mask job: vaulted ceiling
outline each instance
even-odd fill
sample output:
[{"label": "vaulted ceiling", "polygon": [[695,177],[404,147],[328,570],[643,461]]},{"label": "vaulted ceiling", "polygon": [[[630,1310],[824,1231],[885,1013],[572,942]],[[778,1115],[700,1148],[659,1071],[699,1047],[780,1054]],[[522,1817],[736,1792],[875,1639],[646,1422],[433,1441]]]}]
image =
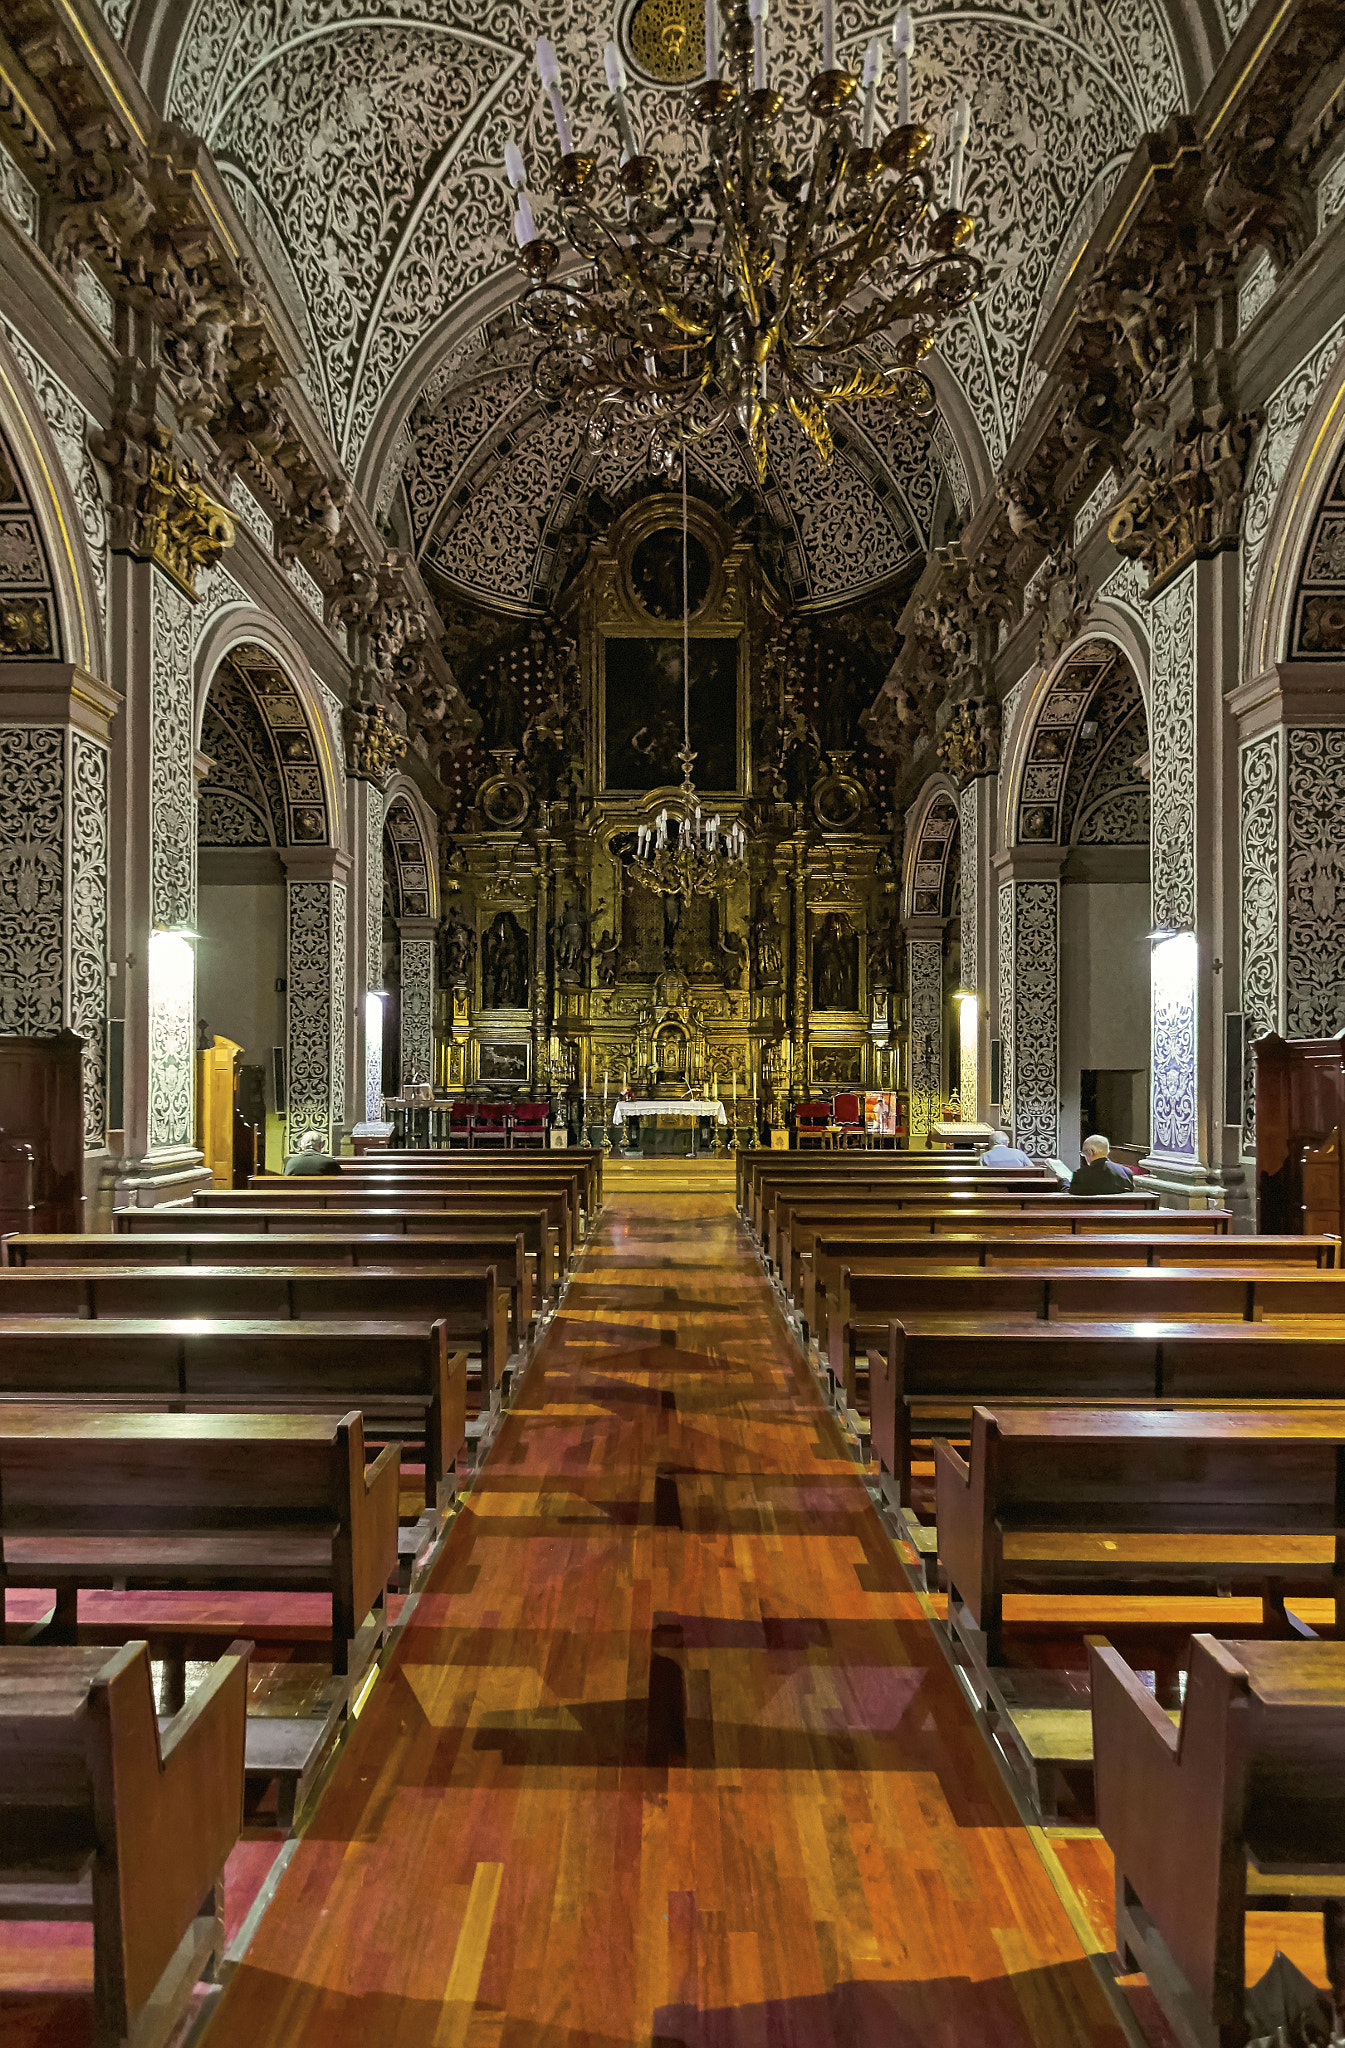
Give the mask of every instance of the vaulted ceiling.
[{"label": "vaulted ceiling", "polygon": [[[512,263],[501,161],[506,136],[517,135],[541,185],[555,146],[531,55],[539,31],[555,39],[575,132],[613,155],[600,48],[615,32],[631,57],[633,106],[646,146],[675,166],[690,146],[685,95],[639,69],[629,29],[642,0],[608,11],[557,0],[168,0],[103,0],[104,9],[158,104],[209,144],[308,344],[307,389],[345,464],[370,502],[448,590],[526,610],[546,601],[562,544],[591,490],[606,504],[637,488],[644,450],[632,433],[590,452],[567,417],[544,414],[530,393],[526,339],[512,323],[521,280]],[[728,430],[696,450],[700,484],[723,502],[748,498],[777,537],[782,580],[797,603],[836,604],[918,566],[944,520],[989,482],[1039,384],[1031,349],[1051,303],[1140,136],[1197,97],[1250,0],[993,0],[919,8],[913,90],[918,111],[943,135],[956,97],[968,90],[975,113],[967,205],[983,221],[984,295],[945,335],[935,369],[941,416],[927,425],[888,420],[880,400],[860,409],[830,468],[822,469],[792,426],[776,434],[764,491]],[[768,29],[772,80],[795,107],[818,58],[820,0],[775,0]],[[892,0],[852,0],[838,9],[839,60],[859,66],[867,37],[890,29]]]}]

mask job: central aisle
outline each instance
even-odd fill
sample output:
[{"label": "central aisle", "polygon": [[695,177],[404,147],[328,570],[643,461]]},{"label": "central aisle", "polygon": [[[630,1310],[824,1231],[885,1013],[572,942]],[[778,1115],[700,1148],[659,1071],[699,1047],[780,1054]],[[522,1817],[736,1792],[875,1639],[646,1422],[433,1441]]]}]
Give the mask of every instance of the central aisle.
[{"label": "central aisle", "polygon": [[781,1319],[734,1213],[731,1181],[715,1168],[676,1169],[612,1167],[605,1215],[395,1659],[376,1690],[210,2033],[209,2048],[624,2048],[629,2044],[714,2048],[1056,2048],[1123,2037]]}]

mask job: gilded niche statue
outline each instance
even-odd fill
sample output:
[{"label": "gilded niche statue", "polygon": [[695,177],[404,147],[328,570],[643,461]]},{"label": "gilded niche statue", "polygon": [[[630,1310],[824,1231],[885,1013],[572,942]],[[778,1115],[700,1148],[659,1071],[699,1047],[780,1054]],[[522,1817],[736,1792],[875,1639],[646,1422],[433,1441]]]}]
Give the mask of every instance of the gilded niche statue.
[{"label": "gilded niche statue", "polygon": [[759,903],[757,918],[753,922],[751,934],[753,959],[757,983],[763,987],[780,986],[783,974],[783,956],[780,927],[772,904],[764,896]]},{"label": "gilded niche statue", "polygon": [[470,984],[472,966],[477,944],[475,931],[461,915],[454,910],[444,924],[439,935],[439,977],[441,986],[464,988]]},{"label": "gilded niche statue", "polygon": [[858,978],[857,937],[841,914],[833,912],[827,915],[813,938],[813,1005],[817,1010],[855,1010],[858,1006]]},{"label": "gilded niche statue", "polygon": [[528,941],[525,932],[512,912],[500,910],[487,932],[483,943],[482,996],[483,1008],[521,1008],[527,1005],[529,992]]}]

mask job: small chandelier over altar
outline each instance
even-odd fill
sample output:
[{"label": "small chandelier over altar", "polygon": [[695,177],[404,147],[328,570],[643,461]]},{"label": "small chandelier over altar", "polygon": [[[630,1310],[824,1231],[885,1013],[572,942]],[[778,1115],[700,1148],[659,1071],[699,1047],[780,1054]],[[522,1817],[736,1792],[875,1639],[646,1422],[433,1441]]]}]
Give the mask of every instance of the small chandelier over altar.
[{"label": "small chandelier over altar", "polygon": [[[707,160],[667,171],[640,146],[618,46],[607,43],[604,61],[620,151],[609,202],[598,194],[598,156],[577,147],[566,115],[557,53],[545,37],[537,45],[539,71],[555,118],[560,157],[550,177],[558,231],[583,267],[552,281],[561,248],[535,220],[523,158],[513,140],[505,147],[519,262],[532,281],[521,302],[522,316],[542,341],[531,371],[538,395],[580,409],[597,441],[625,413],[648,422],[651,462],[667,470],[677,447],[736,418],[765,477],[770,423],[784,409],[798,422],[823,462],[833,453],[828,413],[838,404],[883,397],[905,415],[928,416],[936,401],[922,365],[943,322],[969,304],[981,285],[981,264],[968,251],[976,222],[961,209],[970,111],[963,101],[954,114],[943,204],[930,165],[935,135],[911,117],[909,69],[914,37],[909,7],[900,8],[892,34],[897,76],[895,123],[880,136],[883,44],[870,41],[860,77],[836,64],[834,0],[823,0],[821,65],[802,98],[821,128],[807,153],[787,163],[773,133],[784,99],[769,85],[766,48],[767,0],[705,0],[705,78],[688,93],[690,112],[705,134]],[[858,125],[847,110],[861,92]],[[872,359],[881,340],[887,360]]]},{"label": "small chandelier over altar", "polygon": [[735,822],[725,833],[718,812],[705,817],[690,775],[695,757],[685,745],[679,755],[685,772],[679,794],[680,814],[664,806],[651,826],[638,827],[635,875],[641,883],[663,895],[681,895],[688,903],[694,894],[714,894],[730,880],[734,868],[746,865],[747,839],[743,826]]}]

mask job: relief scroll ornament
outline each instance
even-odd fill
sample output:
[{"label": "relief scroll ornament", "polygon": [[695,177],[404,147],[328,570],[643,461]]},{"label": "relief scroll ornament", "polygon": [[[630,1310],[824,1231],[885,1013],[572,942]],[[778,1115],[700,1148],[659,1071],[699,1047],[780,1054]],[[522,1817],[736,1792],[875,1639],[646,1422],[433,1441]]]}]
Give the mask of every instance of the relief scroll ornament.
[{"label": "relief scroll ornament", "polygon": [[189,597],[196,598],[196,572],[211,567],[235,540],[236,526],[232,514],[209,497],[196,463],[173,454],[173,433],[157,421],[126,411],[109,432],[98,431],[90,439],[91,452],[110,469],[112,480],[112,546],[156,562]]},{"label": "relief scroll ornament", "polygon": [[961,789],[979,776],[995,773],[998,769],[1001,737],[1001,717],[999,704],[988,698],[970,698],[958,705],[938,738],[936,751],[942,764]]},{"label": "relief scroll ornament", "polygon": [[1253,412],[1234,414],[1219,406],[1193,415],[1177,428],[1170,451],[1161,458],[1149,449],[1140,458],[1137,474],[1108,521],[1108,538],[1120,554],[1140,561],[1150,574],[1150,598],[1190,562],[1238,545],[1249,453],[1262,416]]},{"label": "relief scroll ornament", "polygon": [[354,779],[366,780],[381,788],[406,750],[406,736],[396,725],[382,705],[377,703],[352,703],[343,713],[346,773]]}]

